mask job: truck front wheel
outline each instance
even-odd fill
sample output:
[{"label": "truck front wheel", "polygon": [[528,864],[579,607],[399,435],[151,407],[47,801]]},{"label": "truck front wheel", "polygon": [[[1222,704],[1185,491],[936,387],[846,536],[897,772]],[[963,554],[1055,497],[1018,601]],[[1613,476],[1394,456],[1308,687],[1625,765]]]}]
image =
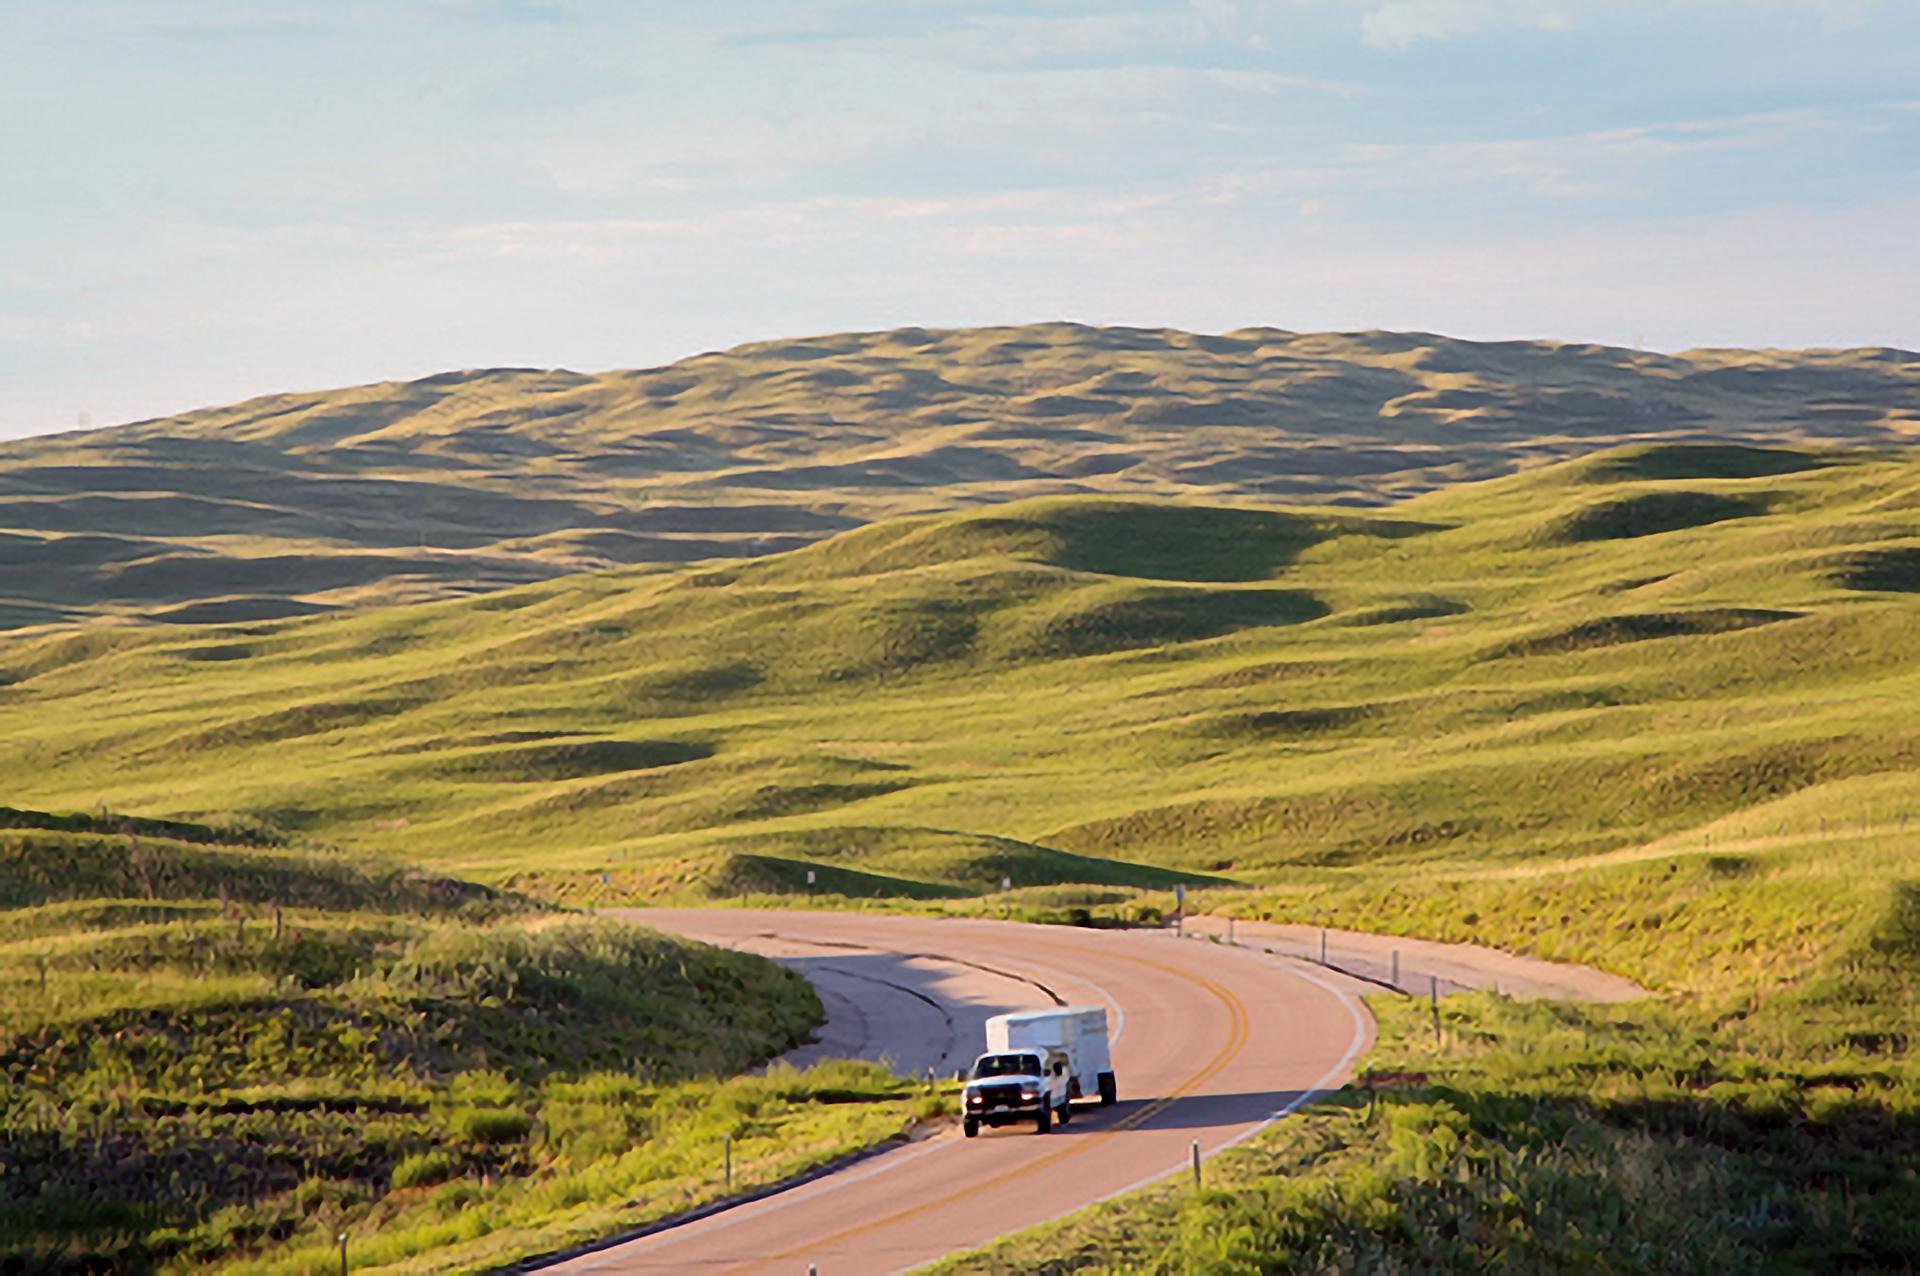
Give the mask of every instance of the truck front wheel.
[{"label": "truck front wheel", "polygon": [[1117,1086],[1115,1075],[1111,1072],[1101,1072],[1098,1077],[1099,1098],[1101,1106],[1112,1106],[1117,1100]]},{"label": "truck front wheel", "polygon": [[979,1122],[974,1118],[968,1117],[963,1119],[963,1133],[966,1138],[972,1138],[976,1137],[979,1131]]},{"label": "truck front wheel", "polygon": [[1036,1119],[1037,1132],[1043,1134],[1050,1132],[1052,1122],[1052,1109],[1049,1103],[1043,1102]]},{"label": "truck front wheel", "polygon": [[1063,1100],[1057,1114],[1057,1123],[1064,1126],[1070,1122],[1072,1111],[1070,1100]]}]

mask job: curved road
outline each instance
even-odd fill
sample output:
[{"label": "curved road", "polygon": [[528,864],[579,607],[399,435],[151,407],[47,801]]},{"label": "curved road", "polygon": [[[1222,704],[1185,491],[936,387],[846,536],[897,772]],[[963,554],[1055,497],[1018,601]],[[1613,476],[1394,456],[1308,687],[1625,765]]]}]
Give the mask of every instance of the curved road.
[{"label": "curved road", "polygon": [[557,1270],[576,1272],[804,1272],[813,1264],[822,1276],[898,1272],[1042,1222],[1185,1168],[1195,1139],[1205,1155],[1221,1150],[1345,1078],[1374,1037],[1372,1019],[1341,977],[1279,956],[1141,931],[1098,931],[990,921],[745,910],[636,910],[616,915],[659,929],[775,957],[806,972],[820,988],[831,1015],[821,1043],[795,1054],[885,1056],[904,1071],[954,1070],[983,1048],[981,1023],[991,1013],[1065,1003],[1108,1005],[1121,1102],[1110,1109],[1079,1107],[1070,1125],[1044,1136],[1013,1126],[966,1141],[953,1132],[896,1149],[800,1187],[561,1263]]}]

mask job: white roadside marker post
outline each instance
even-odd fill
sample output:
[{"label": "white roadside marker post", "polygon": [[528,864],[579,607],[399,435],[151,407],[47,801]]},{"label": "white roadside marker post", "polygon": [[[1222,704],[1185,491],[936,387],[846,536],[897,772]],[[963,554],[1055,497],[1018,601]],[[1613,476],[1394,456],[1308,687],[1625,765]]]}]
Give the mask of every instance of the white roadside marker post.
[{"label": "white roadside marker post", "polygon": [[1202,1183],[1200,1146],[1197,1139],[1192,1141],[1191,1150],[1194,1187],[1197,1192],[1201,1189]]}]

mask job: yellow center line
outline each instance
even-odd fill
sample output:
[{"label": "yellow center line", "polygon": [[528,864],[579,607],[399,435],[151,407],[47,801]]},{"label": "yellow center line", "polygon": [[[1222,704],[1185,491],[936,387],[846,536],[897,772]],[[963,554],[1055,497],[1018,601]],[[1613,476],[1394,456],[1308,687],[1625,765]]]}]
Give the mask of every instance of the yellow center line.
[{"label": "yellow center line", "polygon": [[1209,979],[1151,959],[1112,953],[1107,956],[1160,970],[1200,986],[1221,1002],[1229,1012],[1229,1040],[1208,1063],[1168,1093],[1111,1125],[1048,1154],[982,1181],[968,1183],[954,1191],[765,1258],[758,1258],[730,1269],[731,1273],[751,1271],[766,1263],[795,1257],[810,1252],[823,1253],[845,1242],[1034,1172],[1064,1159],[1090,1151],[1109,1138],[1146,1123],[1214,1077],[1241,1053],[1248,1038],[1249,1015],[1240,997]]}]

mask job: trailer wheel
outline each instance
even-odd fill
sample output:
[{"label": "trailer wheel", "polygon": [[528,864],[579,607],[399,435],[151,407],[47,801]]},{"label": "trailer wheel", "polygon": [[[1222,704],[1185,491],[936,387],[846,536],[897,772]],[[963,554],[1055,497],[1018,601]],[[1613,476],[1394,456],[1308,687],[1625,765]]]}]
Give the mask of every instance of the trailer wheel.
[{"label": "trailer wheel", "polygon": [[1050,1104],[1043,1103],[1036,1119],[1037,1132],[1044,1135],[1050,1131],[1052,1123],[1052,1110]]},{"label": "trailer wheel", "polygon": [[1101,1106],[1112,1106],[1117,1100],[1117,1085],[1114,1073],[1110,1072],[1101,1072],[1098,1077],[1099,1097]]},{"label": "trailer wheel", "polygon": [[966,1138],[972,1138],[976,1137],[979,1131],[979,1122],[974,1118],[968,1117],[963,1120],[963,1133]]}]

